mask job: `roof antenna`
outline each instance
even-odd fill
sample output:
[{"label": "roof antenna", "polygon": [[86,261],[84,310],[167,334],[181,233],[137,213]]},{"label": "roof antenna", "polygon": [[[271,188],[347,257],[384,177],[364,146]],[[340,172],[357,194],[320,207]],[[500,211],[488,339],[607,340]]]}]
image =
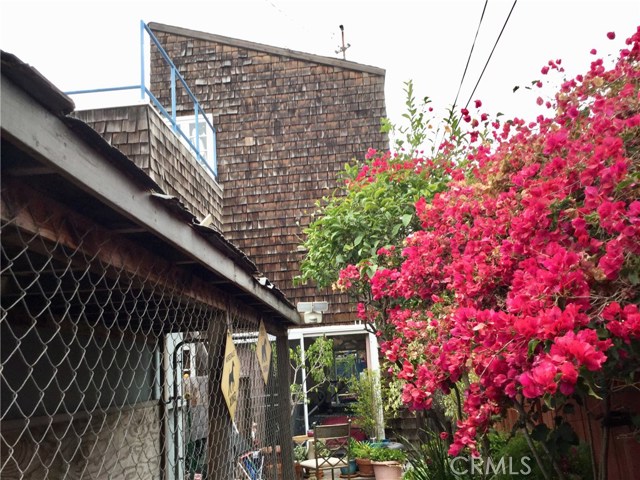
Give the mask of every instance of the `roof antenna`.
[{"label": "roof antenna", "polygon": [[346,61],[346,50],[352,45],[348,44],[347,43],[345,47],[344,25],[339,25],[340,31],[341,29],[342,39],[342,45],[339,49],[334,52],[337,54],[342,53],[344,61],[345,59]]}]

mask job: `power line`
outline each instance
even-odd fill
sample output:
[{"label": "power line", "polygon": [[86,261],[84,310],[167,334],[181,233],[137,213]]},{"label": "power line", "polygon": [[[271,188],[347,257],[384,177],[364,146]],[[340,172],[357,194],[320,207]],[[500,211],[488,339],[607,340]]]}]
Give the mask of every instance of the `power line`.
[{"label": "power line", "polygon": [[286,17],[290,20],[293,21],[281,8],[272,1],[268,0],[266,0],[264,1],[270,5],[282,15]]},{"label": "power line", "polygon": [[464,81],[476,42],[481,25],[482,24],[486,9],[488,4],[488,0],[485,0],[485,2],[478,25],[472,45],[469,53],[463,74],[457,92],[454,102],[453,101],[452,111],[455,109],[460,92]]},{"label": "power line", "polygon": [[[449,121],[451,121],[454,114],[457,103],[459,96],[468,68],[477,39],[480,28],[483,21],[486,10],[488,4],[488,0],[485,0],[485,2],[478,25],[475,35],[467,60],[463,74],[461,78],[455,99],[452,106],[450,110]],[[440,144],[441,140],[438,140],[442,124],[440,124],[436,132],[435,137],[437,141],[434,145],[435,149]],[[445,132],[443,128],[442,134],[442,138],[444,138]]]},{"label": "power line", "polygon": [[478,86],[489,63],[505,28],[516,5],[518,0],[514,0],[514,2],[507,17],[499,34],[489,56],[480,75],[472,92],[465,106],[467,108]]}]

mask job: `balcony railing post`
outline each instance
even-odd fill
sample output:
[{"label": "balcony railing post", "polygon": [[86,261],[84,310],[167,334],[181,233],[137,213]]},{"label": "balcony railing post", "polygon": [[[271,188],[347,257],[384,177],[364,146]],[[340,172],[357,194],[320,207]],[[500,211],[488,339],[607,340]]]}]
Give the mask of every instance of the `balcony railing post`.
[{"label": "balcony railing post", "polygon": [[194,102],[195,122],[195,138],[196,152],[198,157],[201,157],[200,148],[199,124],[199,117],[200,111],[199,106],[197,102]]},{"label": "balcony railing post", "polygon": [[214,174],[217,178],[218,173],[217,156],[217,133],[215,128],[216,127],[212,128],[213,140],[213,153],[212,151],[213,165]]},{"label": "balcony railing post", "polygon": [[[110,92],[126,90],[140,90],[141,100],[148,99],[171,124],[174,131],[182,136],[196,156],[204,165],[210,171],[217,177],[217,133],[215,127],[209,119],[183,77],[156,37],[145,22],[140,20],[140,81],[137,85],[118,87],[111,87],[88,90],[69,91],[64,93],[71,95]],[[171,105],[170,112],[158,99],[151,90],[151,83],[147,87],[146,78],[146,65],[145,38],[148,34],[149,50],[155,47],[158,53],[170,68],[170,84]],[[177,123],[177,80],[181,84],[185,94],[193,101],[195,116],[195,138],[192,142],[188,131],[184,132]],[[200,132],[204,128],[206,135],[204,145],[201,145]],[[213,144],[209,149],[209,130],[212,136]],[[201,122],[199,117],[202,112],[204,122]],[[151,62],[151,54],[148,58]]]},{"label": "balcony railing post", "polygon": [[171,66],[171,109],[172,123],[174,130],[177,130],[176,113],[176,71],[175,67]]},{"label": "balcony railing post", "polygon": [[141,19],[140,26],[140,67],[141,77],[140,86],[141,96],[141,100],[145,100],[145,54],[144,49],[145,27],[145,23]]}]

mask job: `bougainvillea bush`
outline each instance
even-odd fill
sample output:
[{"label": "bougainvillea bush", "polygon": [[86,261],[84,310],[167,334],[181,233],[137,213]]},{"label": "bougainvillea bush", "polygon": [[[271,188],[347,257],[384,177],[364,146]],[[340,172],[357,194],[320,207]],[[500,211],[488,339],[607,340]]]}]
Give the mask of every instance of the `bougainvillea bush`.
[{"label": "bougainvillea bush", "polygon": [[[449,453],[456,456],[465,448],[477,454],[478,440],[506,409],[515,407],[523,414],[530,404],[560,405],[569,398],[590,395],[603,398],[619,385],[640,383],[640,292],[640,27],[623,48],[614,66],[606,67],[601,59],[594,60],[588,73],[563,82],[553,101],[545,102],[552,114],[529,123],[519,119],[491,123],[493,132],[491,141],[471,131],[475,145],[469,148],[464,168],[449,171],[449,188],[414,204],[421,225],[406,238],[402,247],[379,249],[375,274],[363,276],[363,265],[347,265],[336,284],[343,289],[364,280],[369,282],[373,303],[360,306],[360,317],[371,322],[382,317],[393,326],[390,337],[384,338],[382,349],[396,376],[404,381],[403,402],[415,409],[429,409],[435,394],[464,388],[457,425]],[[487,119],[486,114],[476,119],[465,109],[461,114],[472,130]],[[541,74],[561,69],[560,61],[550,61]]]},{"label": "bougainvillea bush", "polygon": [[[628,40],[615,65],[607,70],[601,60],[594,60],[588,72],[564,83],[549,108],[556,114],[528,123],[518,119],[501,124],[494,122],[494,142],[479,145],[468,156],[474,167],[463,179],[452,180],[447,190],[436,194],[430,203],[420,199],[415,206],[422,227],[407,237],[401,253],[381,251],[388,259],[391,268],[379,268],[371,280],[373,299],[390,299],[393,305],[385,313],[395,328],[394,336],[382,345],[383,354],[396,366],[396,375],[405,381],[402,401],[416,409],[430,408],[434,392],[449,392],[463,379],[466,386],[462,411],[449,453],[455,455],[465,448],[477,452],[477,439],[491,425],[492,417],[515,405],[522,408],[530,401],[564,398],[581,393],[604,396],[619,382],[638,382],[640,327],[639,296],[640,244],[640,30]],[[541,73],[560,68],[558,62],[551,62]]]}]

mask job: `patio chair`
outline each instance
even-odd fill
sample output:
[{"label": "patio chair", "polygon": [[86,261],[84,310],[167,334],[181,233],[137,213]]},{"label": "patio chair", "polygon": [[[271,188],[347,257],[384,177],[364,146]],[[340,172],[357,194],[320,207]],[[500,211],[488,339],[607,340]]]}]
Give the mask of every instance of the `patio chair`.
[{"label": "patio chair", "polygon": [[238,462],[239,469],[242,475],[243,480],[263,480],[263,472],[264,458],[260,451],[249,451],[239,457]]},{"label": "patio chair", "polygon": [[330,470],[332,480],[335,480],[335,469],[348,466],[350,458],[349,441],[350,437],[351,423],[349,419],[348,423],[329,425],[324,425],[316,426],[314,430],[313,443],[315,453],[314,458],[305,460],[299,463],[306,469],[314,470],[316,478],[320,478],[322,470]]}]

